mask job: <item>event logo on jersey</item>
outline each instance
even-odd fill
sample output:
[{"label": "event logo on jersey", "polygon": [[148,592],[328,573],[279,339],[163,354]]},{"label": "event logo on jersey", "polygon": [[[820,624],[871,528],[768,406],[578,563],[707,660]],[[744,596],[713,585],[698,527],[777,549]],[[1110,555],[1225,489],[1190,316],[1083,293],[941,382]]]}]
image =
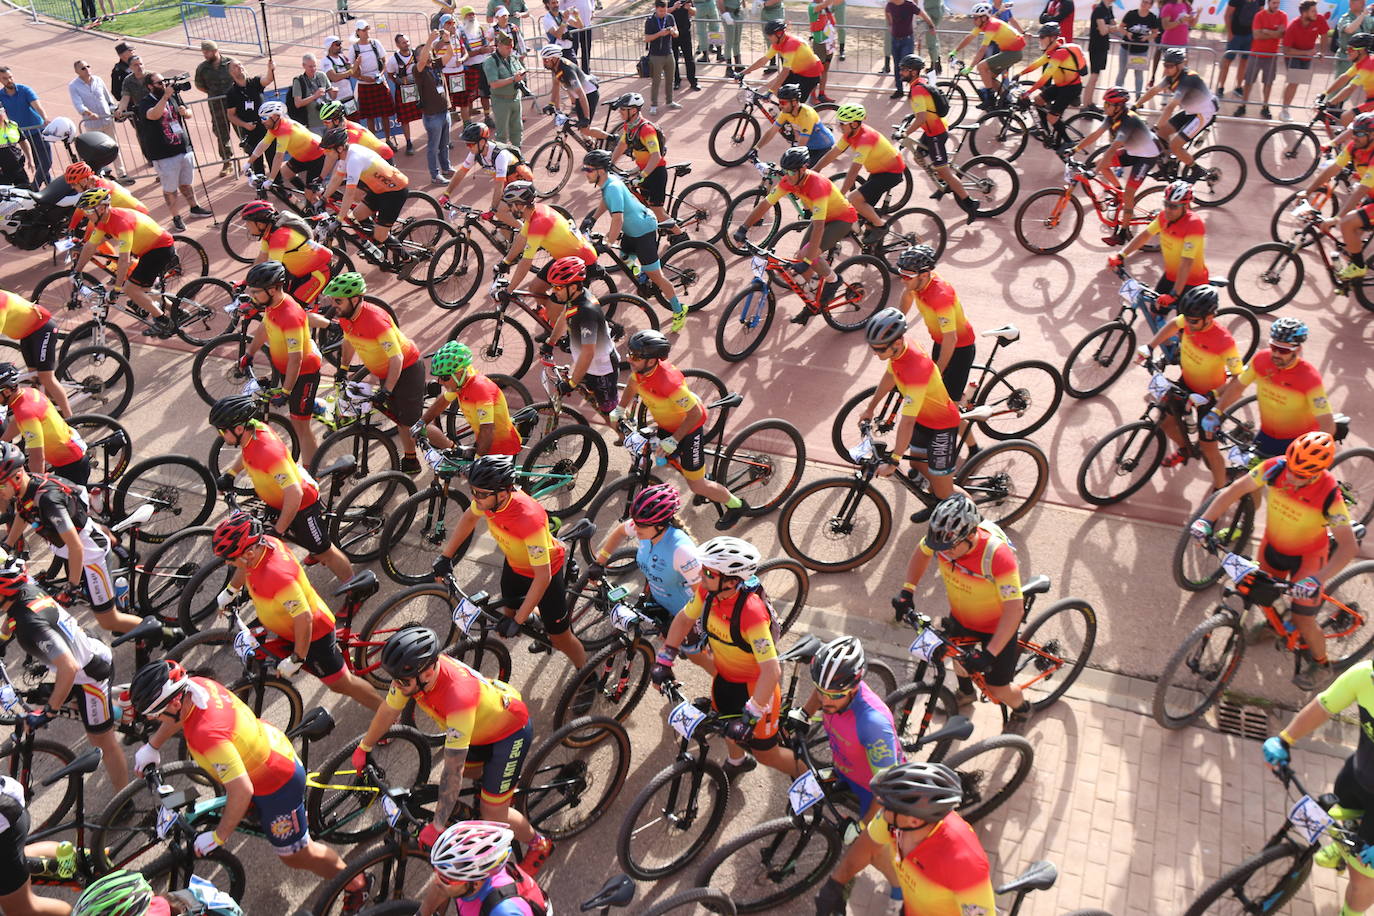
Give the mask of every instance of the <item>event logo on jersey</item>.
[{"label": "event logo on jersey", "polygon": [[278,816],[272,820],[269,828],[272,836],[279,839],[285,839],[299,832],[299,827],[296,812],[292,811]]},{"label": "event logo on jersey", "polygon": [[767,637],[760,637],[753,640],[752,645],[756,654],[761,654],[767,652],[771,646],[771,638]]}]

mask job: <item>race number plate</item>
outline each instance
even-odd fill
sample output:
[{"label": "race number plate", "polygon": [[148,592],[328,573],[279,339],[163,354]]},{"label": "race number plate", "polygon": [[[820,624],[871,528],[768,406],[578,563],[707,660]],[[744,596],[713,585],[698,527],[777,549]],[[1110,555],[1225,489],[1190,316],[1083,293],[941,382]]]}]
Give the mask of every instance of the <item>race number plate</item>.
[{"label": "race number plate", "polygon": [[669,713],[669,725],[684,739],[690,739],[696,729],[707,717],[705,713],[698,709],[689,701],[683,701]]},{"label": "race number plate", "polygon": [[1297,830],[1305,835],[1310,843],[1315,844],[1335,821],[1312,797],[1305,795],[1293,805],[1288,815],[1289,820]]},{"label": "race number plate", "polygon": [[627,632],[631,626],[639,622],[643,617],[633,607],[622,603],[618,603],[611,608],[611,621],[616,628],[623,632]]},{"label": "race number plate", "polygon": [[1222,568],[1226,575],[1233,581],[1239,583],[1260,567],[1258,564],[1249,558],[1235,553],[1228,553],[1222,560]]},{"label": "race number plate", "polygon": [[1155,373],[1151,378],[1148,389],[1148,395],[1150,399],[1156,402],[1163,401],[1169,394],[1173,387],[1172,382],[1162,373]]},{"label": "race number plate", "polygon": [[767,280],[767,260],[762,256],[756,255],[751,258],[752,271],[757,279],[763,280]]},{"label": "race number plate", "polygon": [[944,644],[932,628],[926,627],[920,631],[909,647],[909,652],[927,662],[935,662]]},{"label": "race number plate", "polygon": [[246,666],[254,657],[261,646],[252,633],[246,628],[241,628],[235,634],[233,641],[233,649],[240,659]]},{"label": "race number plate", "polygon": [[158,806],[156,821],[156,832],[159,838],[165,839],[176,822],[177,818],[176,812],[163,806]]},{"label": "race number plate", "polygon": [[823,799],[824,795],[819,782],[814,772],[809,770],[794,781],[788,791],[788,797],[789,805],[795,814],[801,814]]},{"label": "race number plate", "polygon": [[401,811],[399,805],[389,796],[382,799],[383,810],[386,816],[388,823],[393,827],[398,827],[401,817]]},{"label": "race number plate", "polygon": [[481,613],[481,609],[465,597],[460,599],[452,614],[453,623],[467,636],[473,623]]}]

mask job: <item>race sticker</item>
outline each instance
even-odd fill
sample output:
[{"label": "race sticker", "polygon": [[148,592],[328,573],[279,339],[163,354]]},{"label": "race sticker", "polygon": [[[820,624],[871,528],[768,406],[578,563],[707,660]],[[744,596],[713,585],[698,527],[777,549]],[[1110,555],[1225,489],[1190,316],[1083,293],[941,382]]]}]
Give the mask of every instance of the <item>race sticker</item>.
[{"label": "race sticker", "polygon": [[452,618],[455,625],[467,636],[474,621],[481,615],[481,609],[463,596],[453,611]]},{"label": "race sticker", "polygon": [[929,626],[920,631],[909,647],[909,652],[927,662],[935,662],[943,648],[943,644],[938,634]]},{"label": "race sticker", "polygon": [[788,797],[789,805],[795,814],[801,814],[824,798],[824,793],[814,772],[809,770],[794,781],[788,791]]},{"label": "race sticker", "polygon": [[669,713],[669,724],[682,738],[687,739],[691,738],[695,730],[707,716],[689,701],[683,701]]}]

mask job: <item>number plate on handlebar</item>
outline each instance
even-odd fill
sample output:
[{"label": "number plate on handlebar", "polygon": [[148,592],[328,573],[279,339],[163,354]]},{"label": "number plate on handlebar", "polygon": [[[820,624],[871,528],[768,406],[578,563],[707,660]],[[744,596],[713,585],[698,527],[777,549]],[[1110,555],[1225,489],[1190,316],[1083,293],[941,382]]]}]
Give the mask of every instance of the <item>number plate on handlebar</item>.
[{"label": "number plate on handlebar", "polygon": [[754,104],[755,99],[753,91],[747,88],[744,88],[739,91],[739,98],[740,104],[746,107],[746,108]]},{"label": "number plate on handlebar", "polygon": [[767,280],[767,260],[764,256],[754,255],[751,260],[752,269],[756,279]]},{"label": "number plate on handlebar", "polygon": [[233,650],[246,666],[254,658],[260,647],[259,643],[250,630],[242,628],[235,633],[233,640]]},{"label": "number plate on handlebar", "polygon": [[1145,287],[1137,279],[1128,276],[1122,283],[1119,293],[1122,299],[1129,304],[1134,304],[1137,298]]},{"label": "number plate on handlebar", "polygon": [[635,454],[641,453],[647,445],[647,440],[642,434],[636,433],[630,433],[625,438],[623,444],[626,449]]},{"label": "number plate on handlebar", "polygon": [[794,781],[788,791],[788,802],[794,814],[802,814],[824,798],[824,793],[814,771],[808,770]]},{"label": "number plate on handlebar", "polygon": [[241,394],[248,395],[254,395],[260,392],[262,388],[255,377],[250,376],[242,387]]},{"label": "number plate on handlebar", "polygon": [[388,822],[393,827],[399,827],[399,823],[401,819],[401,810],[398,804],[391,797],[387,796],[382,798],[382,806]]},{"label": "number plate on handlebar", "polygon": [[156,832],[159,838],[165,839],[177,821],[177,817],[176,812],[164,806],[159,805],[157,810],[156,823]]},{"label": "number plate on handlebar", "polygon": [[1311,796],[1305,795],[1292,806],[1287,818],[1293,826],[1307,837],[1309,843],[1315,844],[1335,821]]},{"label": "number plate on handlebar", "polygon": [[856,463],[860,463],[870,459],[874,456],[874,451],[873,442],[871,437],[865,436],[859,444],[850,449],[850,455],[852,460]]},{"label": "number plate on handlebar", "polygon": [[6,712],[18,715],[23,714],[23,709],[15,689],[12,685],[6,683],[0,686],[0,704]]},{"label": "number plate on handlebar", "polygon": [[930,627],[926,627],[919,632],[909,647],[909,652],[927,662],[936,662],[943,647],[943,643],[938,634]]},{"label": "number plate on handlebar", "polygon": [[1152,375],[1147,392],[1149,399],[1157,403],[1161,402],[1170,394],[1174,387],[1172,382],[1162,373],[1156,373]]},{"label": "number plate on handlebar", "polygon": [[1242,581],[1259,568],[1259,564],[1247,557],[1234,553],[1228,553],[1223,559],[1221,565],[1224,572],[1231,580],[1238,583]]},{"label": "number plate on handlebar", "polygon": [[687,739],[691,738],[695,730],[708,716],[689,701],[683,701],[669,713],[669,724],[682,738]]},{"label": "number plate on handlebar", "polygon": [[1077,179],[1078,171],[1076,164],[1071,161],[1065,164],[1064,173],[1064,180],[1066,184],[1071,184]]},{"label": "number plate on handlebar", "polygon": [[63,238],[54,243],[54,247],[57,253],[61,254],[69,251],[76,246],[75,240],[70,238]]},{"label": "number plate on handlebar", "polygon": [[466,636],[469,632],[473,623],[481,614],[481,609],[464,596],[455,608],[452,615],[453,622]]},{"label": "number plate on handlebar", "polygon": [[637,623],[644,618],[634,607],[623,603],[617,603],[611,609],[610,619],[613,624],[620,631],[627,632],[633,624]]}]

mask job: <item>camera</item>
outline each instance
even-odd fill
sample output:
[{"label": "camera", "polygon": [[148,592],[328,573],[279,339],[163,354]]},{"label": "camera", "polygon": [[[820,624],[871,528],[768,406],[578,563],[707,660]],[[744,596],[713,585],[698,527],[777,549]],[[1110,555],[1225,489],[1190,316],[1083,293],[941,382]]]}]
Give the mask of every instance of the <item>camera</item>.
[{"label": "camera", "polygon": [[513,84],[518,95],[523,98],[534,98],[536,94],[528,88],[527,83],[523,79]]},{"label": "camera", "polygon": [[166,87],[172,91],[177,93],[189,91],[191,87],[191,81],[188,75],[183,74],[178,76],[169,77],[164,80]]}]

